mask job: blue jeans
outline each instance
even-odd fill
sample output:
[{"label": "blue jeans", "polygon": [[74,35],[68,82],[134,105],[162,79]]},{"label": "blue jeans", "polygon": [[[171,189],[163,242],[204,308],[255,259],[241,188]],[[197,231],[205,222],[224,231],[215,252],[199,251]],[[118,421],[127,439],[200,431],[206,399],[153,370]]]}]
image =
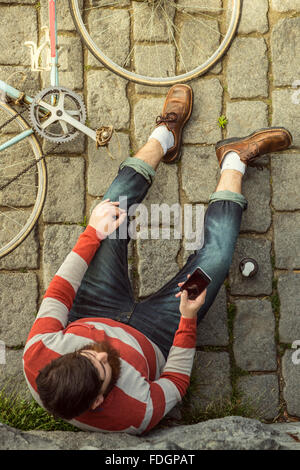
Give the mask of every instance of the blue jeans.
[{"label": "blue jeans", "polygon": [[[128,274],[127,246],[130,238],[122,238],[118,229],[114,237],[103,240],[84,276],[75,298],[69,317],[69,323],[81,318],[102,317],[125,323],[138,330],[159,346],[166,359],[180,320],[179,304],[180,300],[174,296],[178,291],[178,283],[186,280],[188,274],[193,272],[199,265],[213,279],[208,288],[205,303],[198,312],[198,323],[204,317],[212,304],[229,271],[237,238],[239,233],[243,209],[247,208],[247,201],[242,195],[228,191],[213,193],[210,199],[210,203],[205,215],[204,226],[204,245],[190,256],[182,269],[166,284],[156,293],[139,302],[135,301],[134,296]],[[114,201],[123,196],[127,196],[127,211],[134,204],[141,203],[146,195],[155,174],[154,170],[146,163],[134,158],[128,158],[121,166],[118,174],[103,197]]]}]

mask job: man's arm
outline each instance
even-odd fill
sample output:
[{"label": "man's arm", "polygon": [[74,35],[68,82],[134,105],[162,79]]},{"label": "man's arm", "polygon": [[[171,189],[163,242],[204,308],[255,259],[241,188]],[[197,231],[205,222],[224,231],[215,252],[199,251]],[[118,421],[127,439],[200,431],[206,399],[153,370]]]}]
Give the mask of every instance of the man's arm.
[{"label": "man's arm", "polygon": [[206,294],[206,290],[193,301],[189,300],[187,296],[187,291],[179,292],[176,296],[181,296],[180,308],[181,318],[179,325],[162,374],[158,380],[150,384],[150,399],[148,402],[147,413],[151,417],[146,429],[142,432],[147,432],[152,428],[179,402],[185,394],[189,385],[195,352],[196,344],[197,320],[197,313],[199,309],[204,303]]}]

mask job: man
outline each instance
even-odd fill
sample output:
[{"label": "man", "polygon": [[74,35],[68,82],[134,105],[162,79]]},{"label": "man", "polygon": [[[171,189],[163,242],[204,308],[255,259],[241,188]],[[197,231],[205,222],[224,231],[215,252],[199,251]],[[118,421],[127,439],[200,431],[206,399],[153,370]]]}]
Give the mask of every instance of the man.
[{"label": "man", "polygon": [[[128,276],[127,247],[129,239],[119,236],[127,215],[117,200],[122,196],[127,196],[127,208],[144,200],[160,161],[170,164],[179,160],[183,127],[190,117],[192,109],[192,89],[186,85],[176,85],[168,91],[162,114],[157,120],[157,124],[146,145],[132,158],[127,158],[121,165],[117,176],[109,188],[102,201],[93,211],[87,227],[51,282],[45,295],[24,350],[24,371],[30,389],[35,399],[51,413],[69,421],[79,428],[97,431],[119,431],[137,434],[148,432],[181,400],[188,388],[195,350],[197,325],[212,304],[228,273],[240,227],[242,213],[248,203],[241,193],[243,175],[247,166],[254,163],[260,155],[287,149],[293,140],[290,134],[285,128],[262,129],[244,138],[223,140],[216,145],[216,152],[221,168],[221,177],[205,215],[204,246],[189,257],[184,267],[158,292],[140,302],[135,301]],[[207,289],[194,300],[188,300],[186,291],[180,292],[179,288],[198,265],[213,279]],[[114,232],[117,237],[107,237]]]}]

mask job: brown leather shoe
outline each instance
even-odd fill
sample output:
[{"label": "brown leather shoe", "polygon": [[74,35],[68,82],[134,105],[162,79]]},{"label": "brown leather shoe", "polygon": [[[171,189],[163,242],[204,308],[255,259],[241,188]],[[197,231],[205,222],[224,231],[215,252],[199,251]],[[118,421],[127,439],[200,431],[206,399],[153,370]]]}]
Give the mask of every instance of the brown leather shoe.
[{"label": "brown leather shoe", "polygon": [[193,92],[190,86],[183,84],[178,84],[171,87],[167,94],[162,113],[162,115],[157,117],[156,121],[157,126],[164,125],[174,134],[174,146],[167,151],[162,160],[164,163],[174,163],[180,160],[181,152],[181,143],[183,127],[189,119],[192,111],[193,99]]},{"label": "brown leather shoe", "polygon": [[241,138],[236,138],[236,137],[220,141],[215,145],[216,153],[220,167],[224,158],[228,152],[232,151],[238,153],[242,162],[248,166],[259,166],[254,164],[253,165],[254,160],[263,155],[269,153],[285,150],[292,144],[292,135],[288,130],[282,127],[271,127],[257,130],[248,136]]}]

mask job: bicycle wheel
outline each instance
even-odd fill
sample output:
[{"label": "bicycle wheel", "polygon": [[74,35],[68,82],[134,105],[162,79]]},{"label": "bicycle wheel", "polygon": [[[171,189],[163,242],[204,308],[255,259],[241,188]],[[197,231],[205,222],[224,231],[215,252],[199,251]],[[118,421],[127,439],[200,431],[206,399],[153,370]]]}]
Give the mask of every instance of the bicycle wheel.
[{"label": "bicycle wheel", "polygon": [[78,32],[91,53],[107,68],[126,79],[141,84],[155,86],[166,86],[189,81],[205,73],[219,61],[230,45],[237,29],[241,10],[241,0],[130,0],[85,0],[82,7],[82,0],[69,0],[71,13]]},{"label": "bicycle wheel", "polygon": [[[34,135],[32,135],[0,152],[0,258],[4,257],[18,247],[29,234],[37,221],[42,210],[46,194],[46,184],[47,180],[46,167],[44,160],[38,161],[25,173],[15,179],[14,178],[42,156],[40,146]],[[28,123],[10,106],[0,101],[0,145],[26,129],[30,129]],[[4,124],[13,117],[16,118],[7,125]]]}]

